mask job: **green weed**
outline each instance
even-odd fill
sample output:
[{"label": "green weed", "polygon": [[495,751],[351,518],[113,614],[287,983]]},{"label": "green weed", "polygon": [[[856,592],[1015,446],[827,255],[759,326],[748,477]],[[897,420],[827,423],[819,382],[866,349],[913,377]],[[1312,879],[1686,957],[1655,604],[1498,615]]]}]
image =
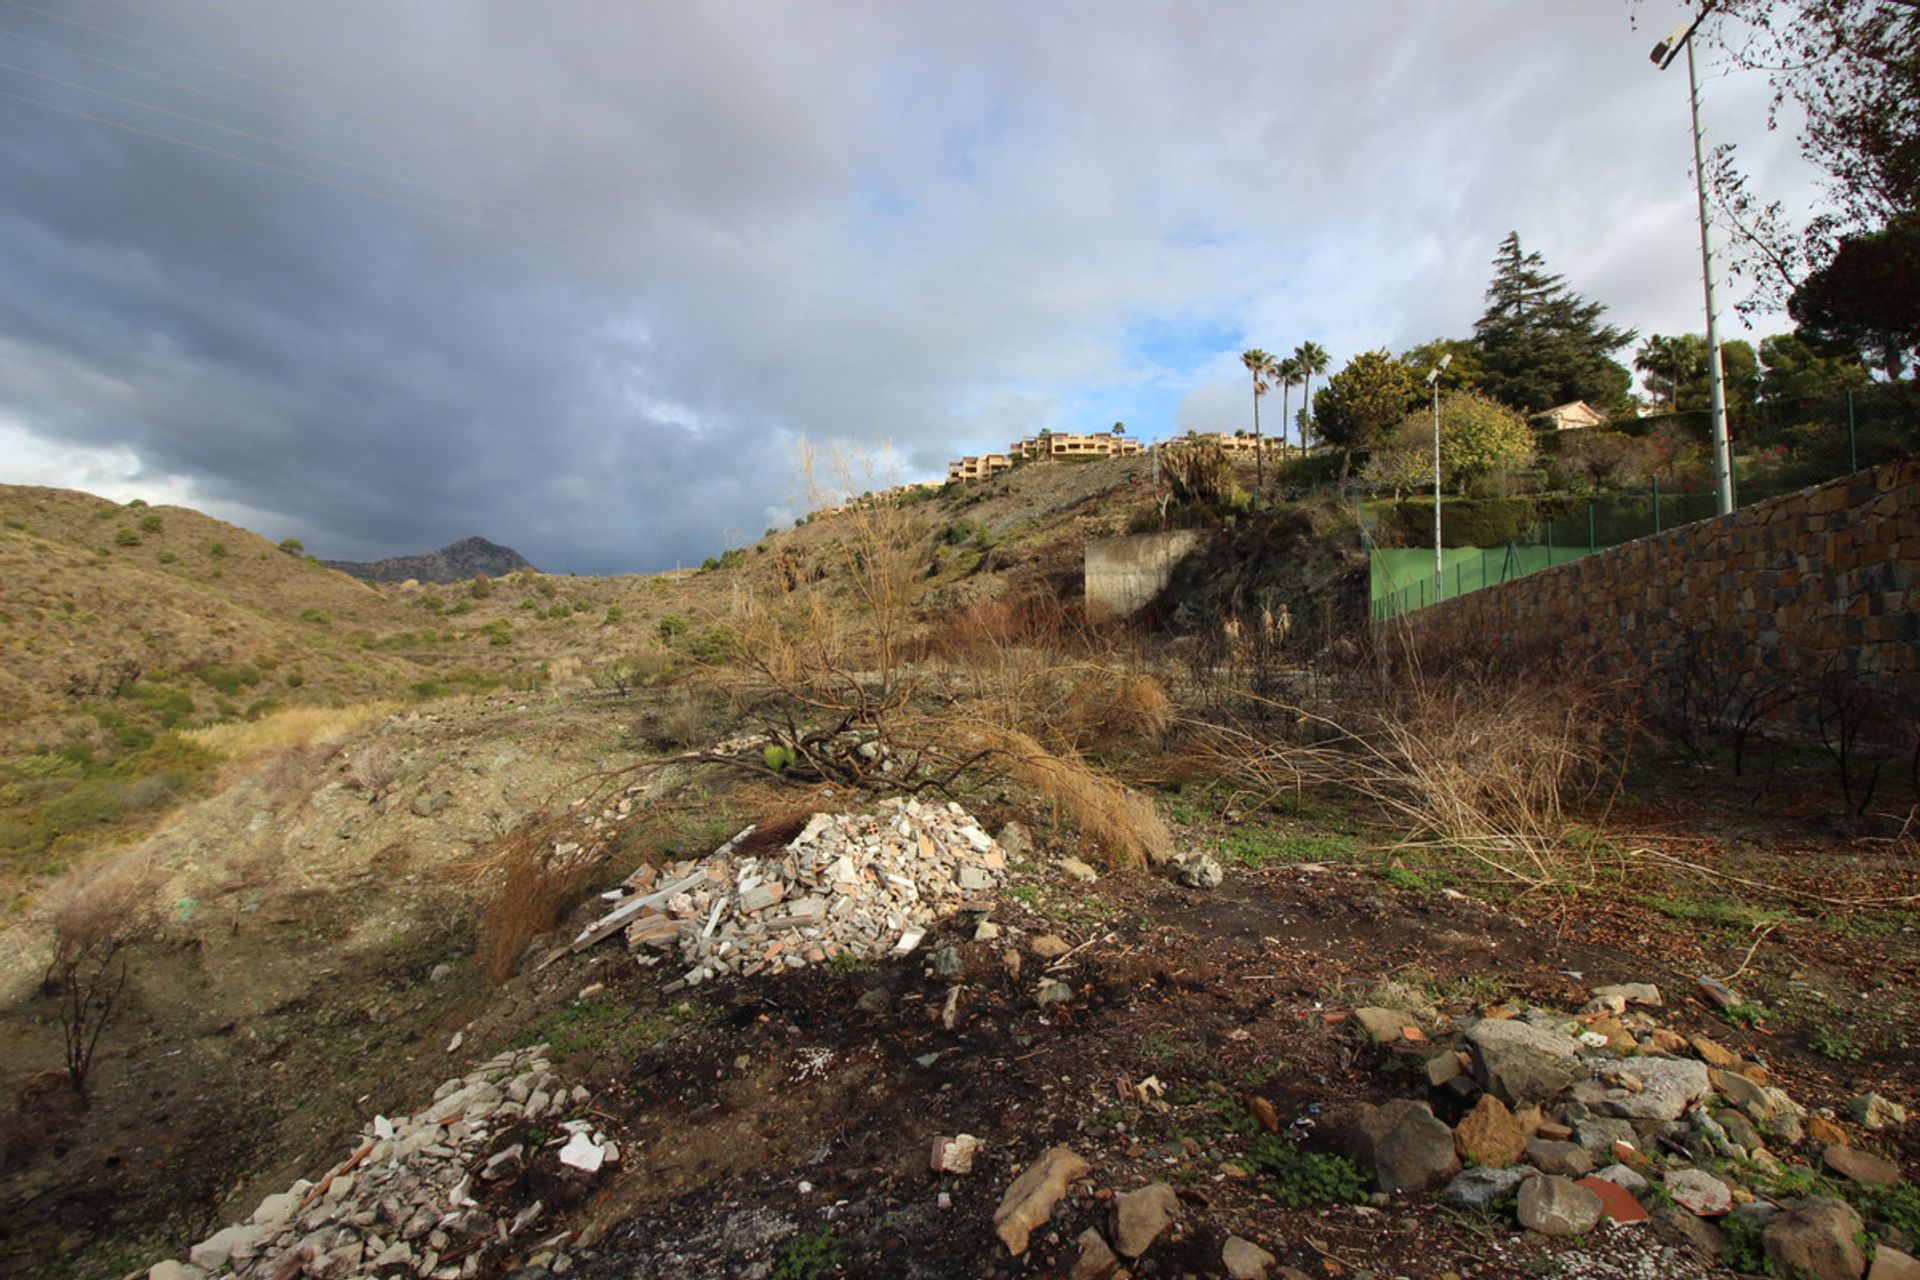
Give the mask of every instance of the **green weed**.
[{"label": "green weed", "polygon": [[1260,1141],[1249,1155],[1248,1164],[1255,1171],[1265,1176],[1268,1190],[1280,1204],[1295,1208],[1328,1203],[1358,1203],[1367,1199],[1365,1180],[1351,1159],[1337,1155],[1305,1151],[1285,1138],[1273,1136]]}]

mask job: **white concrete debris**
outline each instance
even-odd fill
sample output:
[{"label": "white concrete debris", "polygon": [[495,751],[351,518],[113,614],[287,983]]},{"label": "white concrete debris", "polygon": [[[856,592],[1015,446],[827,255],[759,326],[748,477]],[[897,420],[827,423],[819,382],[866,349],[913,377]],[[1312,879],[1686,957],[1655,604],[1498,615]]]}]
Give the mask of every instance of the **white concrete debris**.
[{"label": "white concrete debris", "polygon": [[[569,1090],[553,1077],[544,1045],[500,1053],[465,1076],[443,1081],[430,1104],[412,1117],[373,1116],[350,1156],[314,1182],[297,1180],[288,1191],[265,1197],[246,1224],[231,1225],[189,1249],[189,1263],[213,1280],[257,1280],[409,1273],[424,1280],[461,1280],[501,1261],[546,1212],[541,1202],[514,1193],[520,1177],[538,1163],[560,1177],[584,1178],[619,1160],[618,1145],[588,1120],[567,1118],[585,1111],[592,1095],[578,1085]],[[161,1274],[199,1274],[165,1261],[152,1269]]]},{"label": "white concrete debris", "polygon": [[616,907],[583,930],[572,946],[579,951],[624,928],[629,946],[674,955],[686,966],[680,981],[690,985],[727,975],[757,976],[822,963],[848,952],[858,956],[910,951],[939,916],[957,908],[988,905],[1007,875],[1007,856],[961,806],[893,798],[869,814],[815,814],[785,846],[751,853],[755,828],[749,826],[706,858],[641,869],[623,884]]}]

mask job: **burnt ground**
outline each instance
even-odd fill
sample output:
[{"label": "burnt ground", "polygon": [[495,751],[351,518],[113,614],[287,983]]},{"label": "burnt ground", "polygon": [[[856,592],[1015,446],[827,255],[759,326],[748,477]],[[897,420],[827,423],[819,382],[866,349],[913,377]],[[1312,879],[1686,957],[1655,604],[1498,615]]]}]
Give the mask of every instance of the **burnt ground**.
[{"label": "burnt ground", "polygon": [[[668,1042],[623,1056],[611,1029],[562,1063],[591,1079],[627,1161],[566,1223],[573,1273],[591,1277],[764,1274],[927,1277],[1065,1275],[1077,1256],[1076,1234],[1106,1221],[1109,1196],[1161,1179],[1178,1188],[1186,1218],[1134,1267],[1138,1275],[1220,1274],[1220,1249],[1229,1233],[1257,1240],[1283,1262],[1325,1276],[1360,1269],[1410,1276],[1537,1274],[1542,1258],[1564,1248],[1427,1204],[1286,1208],[1261,1176],[1238,1176],[1264,1134],[1247,1105],[1257,1095],[1311,1148],[1332,1149],[1343,1118],[1361,1103],[1426,1093],[1418,1052],[1402,1056],[1362,1042],[1343,1014],[1382,980],[1395,980],[1457,1014],[1500,1001],[1577,1007],[1594,984],[1650,980],[1679,995],[1712,956],[1696,937],[1663,930],[1627,940],[1607,914],[1550,917],[1384,884],[1371,872],[1340,868],[1238,872],[1218,891],[1187,890],[1148,876],[1108,876],[1089,891],[1053,886],[1041,894],[1042,914],[1011,904],[992,916],[1008,933],[976,943],[971,918],[953,919],[907,961],[707,990],[661,1006],[653,972],[594,969],[644,1036],[679,1021]],[[1739,1027],[1682,1003],[1664,1021],[1763,1059],[1794,1096],[1811,1106],[1843,1104],[1856,1079],[1911,1100],[1920,1074],[1902,1052],[1836,1065],[1764,1026]],[[1091,1193],[1074,1197],[1022,1258],[1010,1258],[991,1232],[991,1213],[1020,1166],[1054,1144],[1069,1145],[1092,1165]],[[1027,951],[1018,979],[1008,974],[1003,953],[1046,931],[1082,947],[1045,971],[1074,987],[1072,1001],[1040,1010],[1032,1000],[1040,962]],[[985,1143],[971,1175],[933,1175],[926,1164],[931,1139],[963,1131]],[[1627,1231],[1582,1242],[1583,1254],[1625,1265],[1649,1247]],[[946,945],[958,951],[962,973],[938,978],[929,957]],[[876,987],[892,995],[885,1012],[860,1013],[860,997]],[[958,1017],[949,1031],[940,1015],[956,988]],[[1901,971],[1911,983],[1914,945],[1909,937]],[[558,975],[556,991],[587,975]]]}]

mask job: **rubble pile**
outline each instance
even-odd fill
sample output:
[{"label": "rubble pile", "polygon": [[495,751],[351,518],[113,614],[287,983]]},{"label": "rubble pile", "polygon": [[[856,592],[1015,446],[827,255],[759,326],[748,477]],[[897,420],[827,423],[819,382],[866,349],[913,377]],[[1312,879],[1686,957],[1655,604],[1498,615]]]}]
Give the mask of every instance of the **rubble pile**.
[{"label": "rubble pile", "polygon": [[[1734,1052],[1706,1036],[1682,1034],[1661,1023],[1662,996],[1650,983],[1596,988],[1578,1014],[1504,1007],[1457,1027],[1435,1010],[1379,1006],[1354,1010],[1353,1024],[1362,1035],[1421,1064],[1431,1101],[1400,1099],[1363,1109],[1348,1134],[1348,1151],[1382,1191],[1429,1192],[1459,1209],[1487,1212],[1510,1203],[1521,1226],[1552,1237],[1580,1236],[1604,1220],[1621,1227],[1647,1223],[1667,1243],[1717,1256],[1732,1234],[1756,1241],[1780,1273],[1853,1280],[1866,1270],[1854,1237],[1871,1234],[1887,1267],[1906,1260],[1919,1243],[1895,1220],[1863,1220],[1845,1200],[1901,1181],[1899,1165],[1867,1149],[1879,1134],[1905,1123],[1904,1109],[1874,1093],[1853,1098],[1843,1115],[1807,1109],[1778,1086],[1763,1063]],[[1703,981],[1699,996],[1712,1007],[1727,1004],[1719,984]],[[1435,1115],[1435,1108],[1462,1116],[1452,1127]],[[1824,1261],[1807,1262],[1809,1248]]]},{"label": "rubble pile", "polygon": [[846,953],[864,957],[888,948],[910,952],[936,918],[953,910],[986,906],[1006,877],[1007,856],[978,823],[957,803],[928,804],[912,798],[883,801],[872,814],[815,814],[785,847],[748,854],[756,828],[749,826],[706,858],[641,869],[608,896],[618,905],[580,933],[570,948],[578,952],[622,931],[631,949],[678,958],[687,986],[729,974],[751,977],[828,961]]},{"label": "rubble pile", "polygon": [[148,1269],[149,1280],[198,1280],[202,1277],[233,1277],[237,1280],[334,1280],[363,1275],[413,1275],[425,1280],[457,1280],[495,1272],[508,1253],[544,1262],[563,1256],[567,1233],[541,1239],[538,1230],[550,1207],[521,1188],[524,1179],[539,1164],[543,1187],[584,1184],[604,1165],[619,1161],[618,1146],[583,1118],[592,1096],[584,1087],[565,1088],[553,1076],[542,1046],[501,1053],[466,1075],[442,1083],[427,1108],[409,1118],[374,1117],[352,1155],[315,1182],[298,1180],[287,1191],[266,1197],[246,1223],[229,1226],[191,1248],[185,1262],[169,1260]]}]

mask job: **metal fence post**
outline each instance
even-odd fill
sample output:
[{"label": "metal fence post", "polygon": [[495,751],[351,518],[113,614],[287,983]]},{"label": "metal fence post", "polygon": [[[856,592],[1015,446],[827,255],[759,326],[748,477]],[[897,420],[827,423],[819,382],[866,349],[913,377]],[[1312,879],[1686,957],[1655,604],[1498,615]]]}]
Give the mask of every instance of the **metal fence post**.
[{"label": "metal fence post", "polygon": [[1662,532],[1661,504],[1661,496],[1659,479],[1656,474],[1653,478],[1654,530],[1656,534]]},{"label": "metal fence post", "polygon": [[1553,524],[1550,520],[1546,525],[1547,567],[1553,567]]},{"label": "metal fence post", "polygon": [[1590,504],[1588,510],[1589,554],[1591,555],[1596,550],[1595,525],[1595,504]]},{"label": "metal fence post", "polygon": [[1849,452],[1850,470],[1855,472],[1859,470],[1857,455],[1857,441],[1855,427],[1854,402],[1854,394],[1852,390],[1848,390],[1846,394],[1848,442]]}]

